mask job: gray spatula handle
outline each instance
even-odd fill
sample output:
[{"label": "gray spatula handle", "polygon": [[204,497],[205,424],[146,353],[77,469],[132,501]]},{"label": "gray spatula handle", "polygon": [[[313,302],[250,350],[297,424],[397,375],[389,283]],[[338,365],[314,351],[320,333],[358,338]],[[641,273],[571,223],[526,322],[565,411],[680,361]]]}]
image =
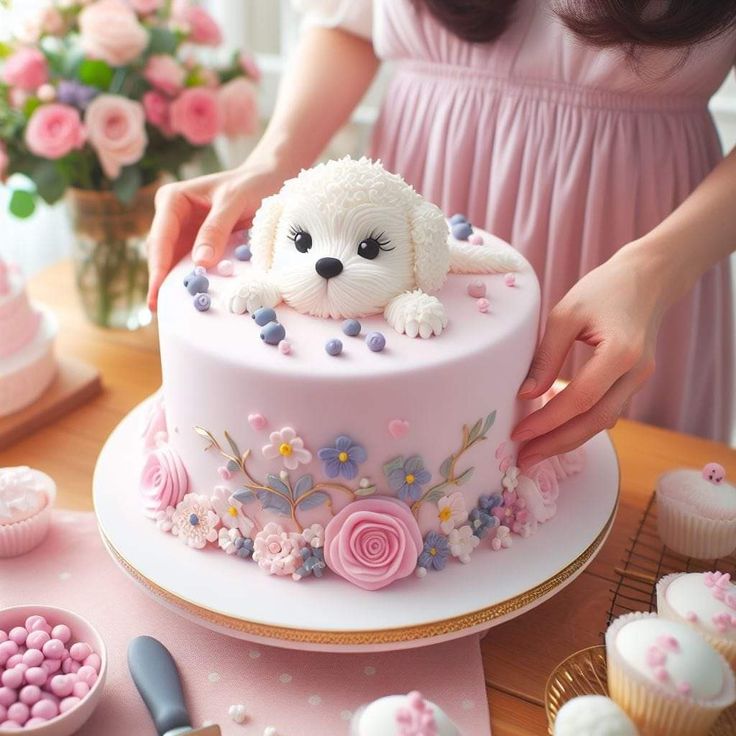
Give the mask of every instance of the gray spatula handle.
[{"label": "gray spatula handle", "polygon": [[191,727],[191,722],[185,704],[178,670],[171,654],[161,643],[152,637],[141,636],[132,640],[128,649],[128,666],[135,684],[152,717],[159,736],[176,729]]}]

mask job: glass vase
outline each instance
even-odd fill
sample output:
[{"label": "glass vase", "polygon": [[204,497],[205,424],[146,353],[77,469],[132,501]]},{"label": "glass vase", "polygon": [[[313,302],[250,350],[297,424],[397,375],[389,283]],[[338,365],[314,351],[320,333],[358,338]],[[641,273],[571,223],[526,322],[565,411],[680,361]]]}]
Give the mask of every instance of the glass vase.
[{"label": "glass vase", "polygon": [[85,314],[94,323],[102,327],[134,330],[151,322],[151,315],[146,305],[148,278],[146,243],[154,212],[154,196],[160,182],[155,182],[140,189],[129,205],[121,203],[113,193],[76,189],[68,189],[67,200],[73,235],[73,257],[77,287]]}]

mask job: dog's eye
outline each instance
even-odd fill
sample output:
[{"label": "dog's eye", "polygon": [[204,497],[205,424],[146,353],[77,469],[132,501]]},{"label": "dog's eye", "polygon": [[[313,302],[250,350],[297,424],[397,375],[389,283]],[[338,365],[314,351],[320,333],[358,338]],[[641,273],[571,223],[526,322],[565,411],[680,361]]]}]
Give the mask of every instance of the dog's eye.
[{"label": "dog's eye", "polygon": [[312,246],[312,239],[309,233],[299,228],[291,228],[290,237],[293,241],[297,250],[301,253],[306,253]]},{"label": "dog's eye", "polygon": [[358,254],[362,257],[371,260],[375,259],[379,254],[381,247],[378,241],[374,237],[369,237],[360,242],[358,246]]}]

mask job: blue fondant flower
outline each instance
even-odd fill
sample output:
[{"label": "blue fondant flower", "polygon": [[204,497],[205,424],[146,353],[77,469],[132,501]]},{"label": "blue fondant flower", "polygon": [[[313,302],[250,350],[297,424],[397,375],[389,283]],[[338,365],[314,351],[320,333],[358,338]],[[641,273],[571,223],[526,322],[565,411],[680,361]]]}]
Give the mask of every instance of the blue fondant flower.
[{"label": "blue fondant flower", "polygon": [[431,474],[425,469],[423,459],[419,456],[415,455],[406,459],[401,467],[395,468],[388,473],[388,481],[391,488],[397,493],[399,498],[404,501],[411,500],[418,500],[422,494],[422,486],[428,483],[431,478]]},{"label": "blue fondant flower", "polygon": [[419,556],[417,561],[418,567],[428,570],[442,570],[445,566],[450,554],[449,544],[447,538],[441,534],[435,531],[431,531],[425,536],[423,549]]},{"label": "blue fondant flower", "polygon": [[487,535],[490,528],[494,528],[499,524],[499,520],[494,516],[480,508],[474,508],[469,515],[469,524],[473,530],[473,534],[482,540]]},{"label": "blue fondant flower", "polygon": [[302,558],[302,565],[297,569],[293,575],[294,579],[298,580],[313,574],[317,578],[321,577],[326,566],[324,559],[324,552],[322,548],[315,548],[310,546],[302,549],[300,553]]},{"label": "blue fondant flower", "polygon": [[334,446],[320,449],[317,454],[322,461],[326,475],[330,478],[341,476],[347,479],[354,479],[358,473],[358,465],[366,461],[367,455],[363,447],[353,442],[351,438],[345,435],[341,435],[336,438]]},{"label": "blue fondant flower", "polygon": [[488,514],[492,514],[492,510],[503,503],[503,499],[500,493],[492,493],[494,494],[481,495],[478,500],[478,508]]}]

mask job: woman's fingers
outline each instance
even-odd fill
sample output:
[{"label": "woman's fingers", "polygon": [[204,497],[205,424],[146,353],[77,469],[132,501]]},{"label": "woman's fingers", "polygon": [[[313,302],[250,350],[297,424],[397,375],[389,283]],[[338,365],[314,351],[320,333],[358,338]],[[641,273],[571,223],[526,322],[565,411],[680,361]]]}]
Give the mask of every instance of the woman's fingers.
[{"label": "woman's fingers", "polygon": [[198,231],[192,253],[194,264],[208,268],[215,266],[222,258],[225,252],[229,238],[237,223],[241,220],[243,212],[242,204],[238,197],[217,194],[213,199],[211,208]]}]

